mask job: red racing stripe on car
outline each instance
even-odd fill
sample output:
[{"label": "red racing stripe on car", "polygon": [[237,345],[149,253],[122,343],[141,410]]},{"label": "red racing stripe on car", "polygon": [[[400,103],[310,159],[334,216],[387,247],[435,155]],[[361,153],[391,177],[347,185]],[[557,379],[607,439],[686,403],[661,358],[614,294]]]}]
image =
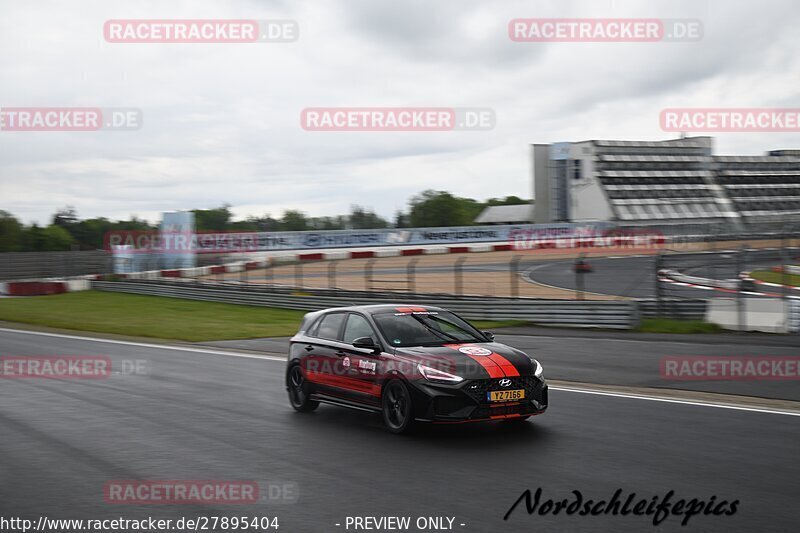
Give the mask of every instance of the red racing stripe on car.
[{"label": "red racing stripe on car", "polygon": [[306,378],[309,382],[350,390],[360,392],[374,396],[381,397],[380,391],[375,387],[360,380],[347,377],[328,374],[320,372],[310,371],[306,371]]},{"label": "red racing stripe on car", "polygon": [[487,357],[495,363],[502,369],[505,374],[505,377],[516,377],[520,375],[518,371],[511,362],[501,355],[496,353],[493,353]]},{"label": "red racing stripe on car", "polygon": [[423,307],[399,307],[395,309],[397,312],[404,313],[423,312],[427,312],[427,309]]},{"label": "red racing stripe on car", "polygon": [[[487,356],[473,355],[465,352],[461,352],[480,364],[487,372],[491,378],[499,378],[506,377],[506,374],[498,364]],[[462,344],[447,344],[443,346],[460,351],[459,348],[466,346]]]},{"label": "red racing stripe on car", "polygon": [[469,354],[465,354],[480,364],[489,374],[491,378],[501,378],[506,376],[501,367],[489,358],[482,356],[474,356]]}]

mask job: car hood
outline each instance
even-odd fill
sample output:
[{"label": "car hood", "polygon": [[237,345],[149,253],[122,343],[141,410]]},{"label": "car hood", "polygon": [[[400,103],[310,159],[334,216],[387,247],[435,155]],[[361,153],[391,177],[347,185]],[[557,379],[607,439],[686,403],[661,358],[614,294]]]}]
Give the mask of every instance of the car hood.
[{"label": "car hood", "polygon": [[417,363],[460,376],[466,379],[479,379],[512,377],[517,375],[526,376],[533,375],[535,368],[531,360],[524,352],[496,342],[489,343],[454,343],[441,346],[425,347],[404,347],[395,349],[396,356],[410,362]]}]

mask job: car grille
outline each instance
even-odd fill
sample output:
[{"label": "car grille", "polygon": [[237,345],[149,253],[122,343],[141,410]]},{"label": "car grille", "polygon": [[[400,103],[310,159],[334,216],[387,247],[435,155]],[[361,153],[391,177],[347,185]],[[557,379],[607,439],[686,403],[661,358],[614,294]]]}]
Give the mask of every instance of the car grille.
[{"label": "car grille", "polygon": [[482,419],[486,418],[513,415],[521,415],[535,413],[535,408],[528,403],[524,403],[522,404],[517,404],[493,406],[485,406],[476,408],[472,415],[472,418]]},{"label": "car grille", "polygon": [[465,393],[479,404],[485,404],[489,403],[487,397],[488,391],[495,390],[524,389],[526,400],[535,400],[542,404],[546,404],[546,398],[543,393],[543,382],[539,379],[533,376],[519,376],[508,378],[511,382],[510,386],[503,387],[499,385],[500,378],[495,379],[475,380],[464,385],[462,389]]}]

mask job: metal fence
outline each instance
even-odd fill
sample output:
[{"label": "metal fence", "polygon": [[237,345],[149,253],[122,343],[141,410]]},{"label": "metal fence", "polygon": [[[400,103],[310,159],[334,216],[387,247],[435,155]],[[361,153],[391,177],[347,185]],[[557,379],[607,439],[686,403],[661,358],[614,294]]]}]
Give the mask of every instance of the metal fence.
[{"label": "metal fence", "polygon": [[[607,310],[629,307],[628,300],[637,299],[636,316],[703,320],[706,316],[707,300],[722,297],[736,299],[740,308],[744,309],[743,296],[760,293],[789,300],[800,296],[800,290],[788,287],[790,271],[784,268],[776,284],[761,284],[739,277],[743,271],[777,268],[800,260],[798,241],[783,235],[782,239],[757,243],[705,243],[680,246],[644,257],[629,252],[611,262],[600,262],[607,251],[574,249],[537,250],[522,254],[512,251],[491,253],[399,255],[340,260],[298,260],[243,261],[225,266],[192,269],[193,278],[158,279],[167,275],[185,276],[187,272],[154,270],[146,275],[150,288],[139,285],[116,285],[107,291],[127,287],[136,292],[189,297],[191,286],[203,292],[193,294],[200,299],[220,296],[218,301],[307,309],[379,301],[443,301],[469,311],[471,317],[516,318],[547,324],[586,325],[591,318],[595,325],[606,326]],[[0,279],[63,277],[110,272],[110,258],[104,251],[88,252],[0,253]],[[220,264],[234,258],[203,256],[203,263]],[[674,283],[664,282],[658,272],[675,272]],[[585,272],[577,266],[585,258],[596,267]],[[558,300],[564,304],[563,311],[543,302]],[[548,277],[540,277],[542,266],[550,268]],[[298,296],[298,291],[319,299],[309,304],[308,296]],[[691,287],[706,284],[708,291]],[[610,328],[621,321],[612,317]],[[604,308],[598,300],[610,302]],[[602,308],[598,316],[590,314]]]},{"label": "metal fence", "polygon": [[791,300],[788,302],[787,317],[787,328],[788,332],[793,333],[800,333],[800,301],[796,300]]},{"label": "metal fence", "polygon": [[422,302],[447,308],[468,318],[480,320],[522,320],[536,324],[629,329],[639,326],[639,315],[638,304],[634,301],[591,301],[547,300],[520,298],[455,297],[451,295],[332,290],[319,290],[311,292],[299,292],[291,288],[279,288],[257,287],[250,285],[219,285],[212,283],[188,283],[177,280],[172,282],[145,280],[139,281],[92,281],[92,287],[97,290],[172,297],[234,304],[284,308],[310,311],[333,307],[382,303],[405,303]]},{"label": "metal fence", "polygon": [[[110,274],[113,270],[113,259],[112,254],[104,250],[77,250],[75,251],[21,252],[8,252],[0,253],[0,281],[5,280],[35,279],[48,278],[69,278],[97,274]],[[235,260],[235,256],[228,254],[203,254],[196,257],[197,266],[219,265]],[[141,264],[142,270],[157,270],[165,267],[163,258],[157,255],[145,255]]]},{"label": "metal fence", "polygon": [[103,250],[92,251],[36,252],[12,252],[0,253],[0,280],[4,280],[59,277],[64,278],[93,274],[109,273],[112,269],[111,255]]},{"label": "metal fence", "polygon": [[[750,247],[744,243],[732,250],[713,249],[701,254],[689,254],[679,253],[659,256],[654,263],[657,278],[662,280],[656,284],[656,304],[659,315],[670,315],[668,301],[681,298],[685,286],[703,288],[708,301],[730,300],[738,315],[738,329],[745,332],[748,328],[746,321],[746,299],[753,296],[770,299],[782,299],[788,304],[800,296],[800,290],[791,285],[791,263],[800,260],[800,248],[788,245],[790,241],[786,239],[778,242],[782,245],[760,249]],[[766,283],[759,281],[758,277],[768,279]],[[666,283],[662,281],[672,281],[677,284]]]}]

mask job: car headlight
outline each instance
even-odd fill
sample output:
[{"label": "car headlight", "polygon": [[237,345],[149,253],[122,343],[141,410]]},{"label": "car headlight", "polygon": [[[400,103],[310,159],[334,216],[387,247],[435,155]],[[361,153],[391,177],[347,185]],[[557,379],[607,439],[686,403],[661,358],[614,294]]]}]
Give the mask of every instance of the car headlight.
[{"label": "car headlight", "polygon": [[445,372],[423,365],[419,364],[418,367],[420,374],[429,381],[436,383],[443,383],[454,384],[463,381],[462,377]]},{"label": "car headlight", "polygon": [[534,376],[538,378],[542,378],[543,372],[543,368],[541,364],[535,359],[531,358],[531,360],[535,367],[534,374]]}]

